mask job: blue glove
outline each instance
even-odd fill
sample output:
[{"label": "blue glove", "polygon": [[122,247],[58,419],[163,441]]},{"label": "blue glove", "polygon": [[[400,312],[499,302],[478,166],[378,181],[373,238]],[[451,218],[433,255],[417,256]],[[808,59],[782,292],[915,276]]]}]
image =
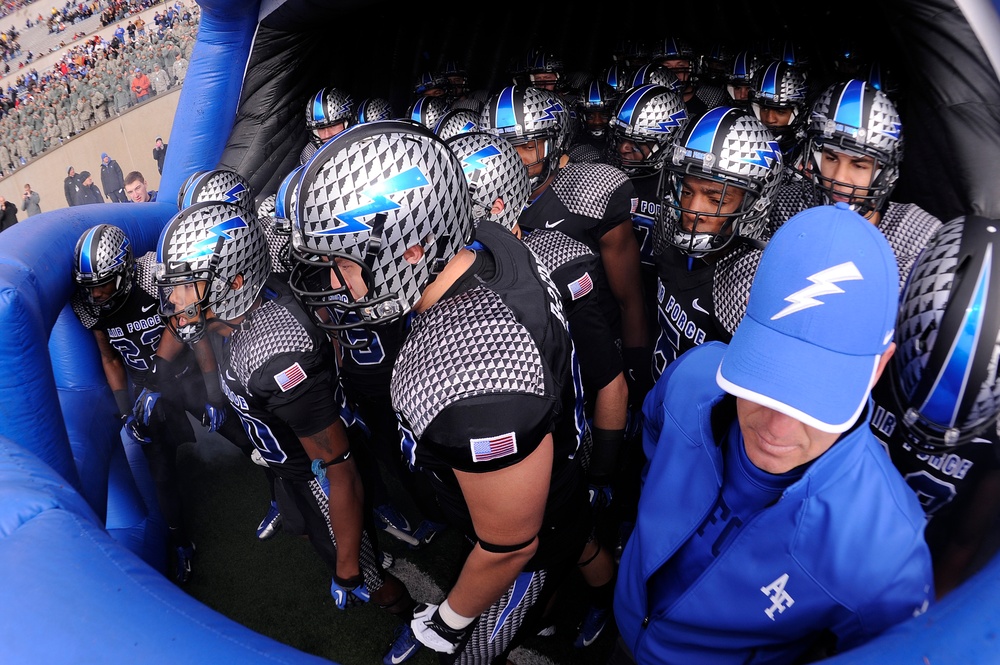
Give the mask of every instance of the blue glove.
[{"label": "blue glove", "polygon": [[138,444],[142,445],[152,442],[147,429],[132,414],[121,416],[121,420],[124,430],[129,437]]},{"label": "blue glove", "polygon": [[611,504],[613,497],[613,491],[611,485],[595,484],[588,485],[589,493],[589,498],[592,509],[596,511],[601,511],[608,508]]},{"label": "blue glove", "polygon": [[331,595],[334,599],[335,605],[338,610],[343,610],[362,603],[367,603],[370,599],[370,593],[364,583],[362,575],[359,574],[353,578],[347,579],[339,579],[335,574],[331,586]]},{"label": "blue glove", "polygon": [[226,403],[217,403],[207,402],[204,408],[204,412],[201,419],[202,425],[206,427],[209,432],[216,432],[222,427],[226,420]]},{"label": "blue glove", "polygon": [[155,392],[145,387],[136,400],[133,410],[134,417],[143,425],[148,427],[157,403],[161,396],[161,392]]}]

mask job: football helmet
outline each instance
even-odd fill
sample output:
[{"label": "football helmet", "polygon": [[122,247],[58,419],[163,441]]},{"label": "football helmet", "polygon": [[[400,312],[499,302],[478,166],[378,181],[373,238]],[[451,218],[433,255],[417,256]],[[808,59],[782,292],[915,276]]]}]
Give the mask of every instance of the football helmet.
[{"label": "football helmet", "polygon": [[362,123],[392,119],[392,113],[390,104],[386,99],[379,97],[368,97],[358,104],[355,114],[355,123]]},{"label": "football helmet", "polygon": [[614,61],[620,65],[626,70],[636,67],[647,61],[649,53],[647,46],[640,41],[632,39],[624,39],[617,42],[613,49],[612,57]]},{"label": "football helmet", "polygon": [[731,68],[726,78],[726,89],[733,105],[742,107],[749,104],[749,90],[753,82],[758,66],[757,60],[752,51],[745,50],[736,54],[733,59]]},{"label": "football helmet", "polygon": [[703,59],[702,63],[705,76],[720,84],[724,83],[729,73],[732,69],[733,61],[733,54],[728,45],[723,43],[715,43],[711,47]]},{"label": "football helmet", "polygon": [[664,61],[673,60],[684,60],[687,64],[674,65],[667,68],[682,82],[694,80],[697,76],[697,58],[694,50],[689,43],[682,39],[676,37],[668,36],[654,43],[650,52],[649,63],[664,65]]},{"label": "football helmet", "polygon": [[600,79],[611,87],[618,96],[623,93],[630,87],[632,78],[628,74],[628,70],[622,63],[614,63],[601,73]]},{"label": "football helmet", "polygon": [[793,68],[800,70],[804,75],[808,76],[808,69],[810,65],[810,59],[806,49],[799,44],[791,40],[776,40],[771,43],[770,54],[772,59],[781,61]]},{"label": "football helmet", "polygon": [[[339,331],[394,321],[408,314],[425,289],[455,255],[472,240],[474,227],[469,189],[459,161],[446,144],[422,125],[406,121],[386,121],[355,126],[322,147],[303,171],[297,186],[292,232],[293,271],[289,281],[295,295],[323,328]],[[420,247],[419,256],[405,255],[412,247]]]},{"label": "football helmet", "polygon": [[460,65],[455,60],[450,60],[445,62],[441,72],[448,84],[448,96],[452,98],[458,98],[463,97],[468,94],[469,90],[468,81],[468,75],[465,67]]},{"label": "football helmet", "polygon": [[[516,150],[504,139],[482,131],[459,134],[445,141],[461,163],[472,201],[473,216],[477,223],[482,219],[490,219],[511,231],[529,198],[531,191],[527,170]],[[490,211],[497,198],[502,199],[505,208],[496,216]]]},{"label": "football helmet", "polygon": [[[809,121],[805,154],[807,162],[806,173],[829,204],[834,203],[834,193],[849,198],[851,207],[864,215],[874,210],[880,210],[886,205],[898,178],[903,146],[902,122],[895,106],[886,94],[874,88],[864,81],[853,79],[829,86],[814,102]],[[875,159],[872,182],[866,187],[822,177],[820,166],[824,148],[854,156],[868,156]]]},{"label": "football helmet", "polygon": [[559,160],[564,153],[569,135],[568,124],[568,113],[564,104],[554,93],[537,88],[517,88],[509,85],[487,101],[480,118],[480,129],[503,138],[516,147],[536,140],[537,161],[526,165],[530,167],[539,162],[543,166],[541,174],[530,179],[533,188],[544,182],[558,167]]},{"label": "football helmet", "polygon": [[276,194],[270,194],[261,201],[258,205],[256,212],[259,219],[273,219],[275,207]]},{"label": "football helmet", "polygon": [[290,255],[291,222],[290,214],[294,209],[295,184],[304,166],[299,166],[292,170],[281,182],[275,196],[275,205],[274,212],[265,229],[265,234],[268,244],[271,257],[273,272],[286,274],[291,272],[292,266]]},{"label": "football helmet", "polygon": [[906,441],[925,453],[938,454],[968,442],[995,426],[1000,408],[1000,378],[995,362],[1000,353],[1000,275],[996,263],[1000,255],[999,224],[997,220],[970,216],[957,218],[943,225],[922,251],[912,269],[902,294],[896,329],[897,350],[889,362],[887,378],[891,383],[896,410],[907,433]]},{"label": "football helmet", "polygon": [[[220,321],[230,321],[246,314],[257,299],[271,270],[269,250],[255,213],[247,213],[234,204],[206,201],[187,207],[172,218],[161,232],[157,249],[156,281],[160,301],[159,314],[172,334],[183,343],[194,343],[203,337],[207,329],[206,310],[211,309]],[[242,283],[236,288],[235,280],[242,275]]]},{"label": "football helmet", "polygon": [[615,107],[617,96],[614,90],[606,83],[598,79],[591,79],[584,87],[579,97],[577,114],[583,131],[588,132],[591,136],[599,138],[606,135],[609,121]]},{"label": "football helmet", "polygon": [[[73,276],[84,305],[92,316],[99,318],[110,315],[117,311],[129,297],[133,284],[134,256],[129,238],[120,228],[107,224],[100,224],[89,229],[78,239],[75,249],[73,268]],[[111,284],[114,289],[107,295],[94,297],[93,289]]]},{"label": "football helmet", "polygon": [[478,126],[480,114],[470,109],[461,109],[457,108],[448,110],[440,119],[434,128],[434,133],[444,141],[458,134],[473,131],[478,131]]},{"label": "football helmet", "polygon": [[448,89],[448,81],[442,74],[435,72],[425,71],[418,76],[414,86],[414,94],[421,96],[441,96],[445,95]]},{"label": "football helmet", "polygon": [[196,203],[203,202],[224,202],[236,205],[242,210],[249,212],[255,212],[254,197],[248,180],[238,173],[227,169],[214,169],[195,173],[186,180],[179,193],[178,209],[182,210]]},{"label": "football helmet", "polygon": [[420,97],[413,102],[407,112],[407,116],[410,120],[420,123],[430,130],[433,130],[441,119],[449,109],[449,105],[445,99],[440,97]]},{"label": "football helmet", "polygon": [[[610,140],[608,146],[607,162],[621,169],[629,176],[641,176],[655,173],[662,165],[669,153],[668,149],[674,136],[684,129],[689,119],[685,106],[679,94],[665,87],[656,85],[644,85],[630,90],[618,104],[609,122]],[[622,141],[629,141],[638,145],[640,152],[632,153],[633,157],[627,157],[620,152]],[[646,155],[640,159],[634,159],[639,154]],[[642,148],[649,148],[648,155]]]},{"label": "football helmet", "polygon": [[[759,71],[755,77],[749,93],[750,108],[755,116],[771,130],[784,149],[798,140],[805,118],[805,107],[807,102],[808,86],[803,73],[784,62],[775,60]],[[766,109],[778,109],[791,111],[791,117],[785,126],[773,126],[765,121],[768,115]]]},{"label": "football helmet", "polygon": [[[527,54],[523,72],[527,79],[528,84],[536,87],[551,86],[553,90],[558,83],[564,69],[563,61],[555,55],[541,50],[532,50]],[[543,80],[538,76],[542,74],[555,74],[555,79],[547,78]]]},{"label": "football helmet", "polygon": [[[662,203],[658,221],[661,228],[656,237],[673,245],[689,256],[700,257],[725,248],[734,237],[759,238],[765,229],[771,204],[781,183],[783,163],[779,144],[763,124],[746,111],[731,107],[716,107],[689,123],[675,142],[662,170],[659,190]],[[683,207],[683,194],[687,176],[723,184],[715,211],[698,210]],[[742,199],[732,212],[723,212],[729,188],[742,189]],[[715,232],[699,231],[699,221],[706,217],[724,220],[721,227]]]},{"label": "football helmet", "polygon": [[684,83],[679,80],[672,70],[662,65],[653,63],[645,65],[637,69],[632,76],[630,88],[653,84],[662,86],[677,92],[683,91]]},{"label": "football helmet", "polygon": [[306,126],[310,133],[310,142],[318,148],[325,141],[317,131],[343,123],[348,127],[353,119],[353,101],[350,95],[344,91],[334,87],[325,87],[316,92],[306,104],[305,113]]}]

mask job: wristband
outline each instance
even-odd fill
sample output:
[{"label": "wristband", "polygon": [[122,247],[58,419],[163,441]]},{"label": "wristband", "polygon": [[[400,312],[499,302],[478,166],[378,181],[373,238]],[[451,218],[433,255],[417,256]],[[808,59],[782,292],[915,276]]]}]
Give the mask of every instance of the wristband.
[{"label": "wristband", "polygon": [[133,410],[133,404],[128,390],[123,389],[113,391],[113,394],[119,414],[123,416],[130,415]]},{"label": "wristband", "polygon": [[223,403],[227,401],[221,389],[221,378],[218,373],[214,371],[209,371],[202,374],[206,390],[206,394],[208,401],[214,404]]}]

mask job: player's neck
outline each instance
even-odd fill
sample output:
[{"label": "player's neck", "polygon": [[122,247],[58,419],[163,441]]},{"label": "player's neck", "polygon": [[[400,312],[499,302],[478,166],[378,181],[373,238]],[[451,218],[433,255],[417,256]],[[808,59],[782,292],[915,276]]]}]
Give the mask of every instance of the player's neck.
[{"label": "player's neck", "polygon": [[429,284],[413,307],[413,311],[418,314],[423,313],[439,301],[452,285],[470,269],[475,260],[475,253],[467,249],[461,249],[449,262],[433,282]]}]

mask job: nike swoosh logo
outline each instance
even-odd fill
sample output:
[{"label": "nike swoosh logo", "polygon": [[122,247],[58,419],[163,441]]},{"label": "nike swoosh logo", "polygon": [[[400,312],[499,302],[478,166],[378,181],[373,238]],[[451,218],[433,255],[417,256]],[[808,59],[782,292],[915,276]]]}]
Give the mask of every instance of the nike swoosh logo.
[{"label": "nike swoosh logo", "polygon": [[692,301],[692,307],[696,310],[705,314],[710,314],[710,312],[703,308],[699,304],[699,298],[697,298]]},{"label": "nike swoosh logo", "polygon": [[560,224],[565,221],[565,217],[555,222],[548,222],[548,220],[545,224],[545,228],[550,229],[557,227]]},{"label": "nike swoosh logo", "polygon": [[346,594],[343,590],[339,589],[333,594],[333,596],[336,606],[340,607],[344,605],[346,601]]},{"label": "nike swoosh logo", "polygon": [[391,662],[395,665],[403,662],[408,659],[418,646],[414,644],[406,651],[403,654],[391,656]]},{"label": "nike swoosh logo", "polygon": [[147,312],[151,309],[157,305],[155,303],[144,307],[141,307],[142,312]]},{"label": "nike swoosh logo", "polygon": [[229,381],[234,381],[236,380],[234,376],[233,377],[227,369],[225,372],[225,378]]}]

